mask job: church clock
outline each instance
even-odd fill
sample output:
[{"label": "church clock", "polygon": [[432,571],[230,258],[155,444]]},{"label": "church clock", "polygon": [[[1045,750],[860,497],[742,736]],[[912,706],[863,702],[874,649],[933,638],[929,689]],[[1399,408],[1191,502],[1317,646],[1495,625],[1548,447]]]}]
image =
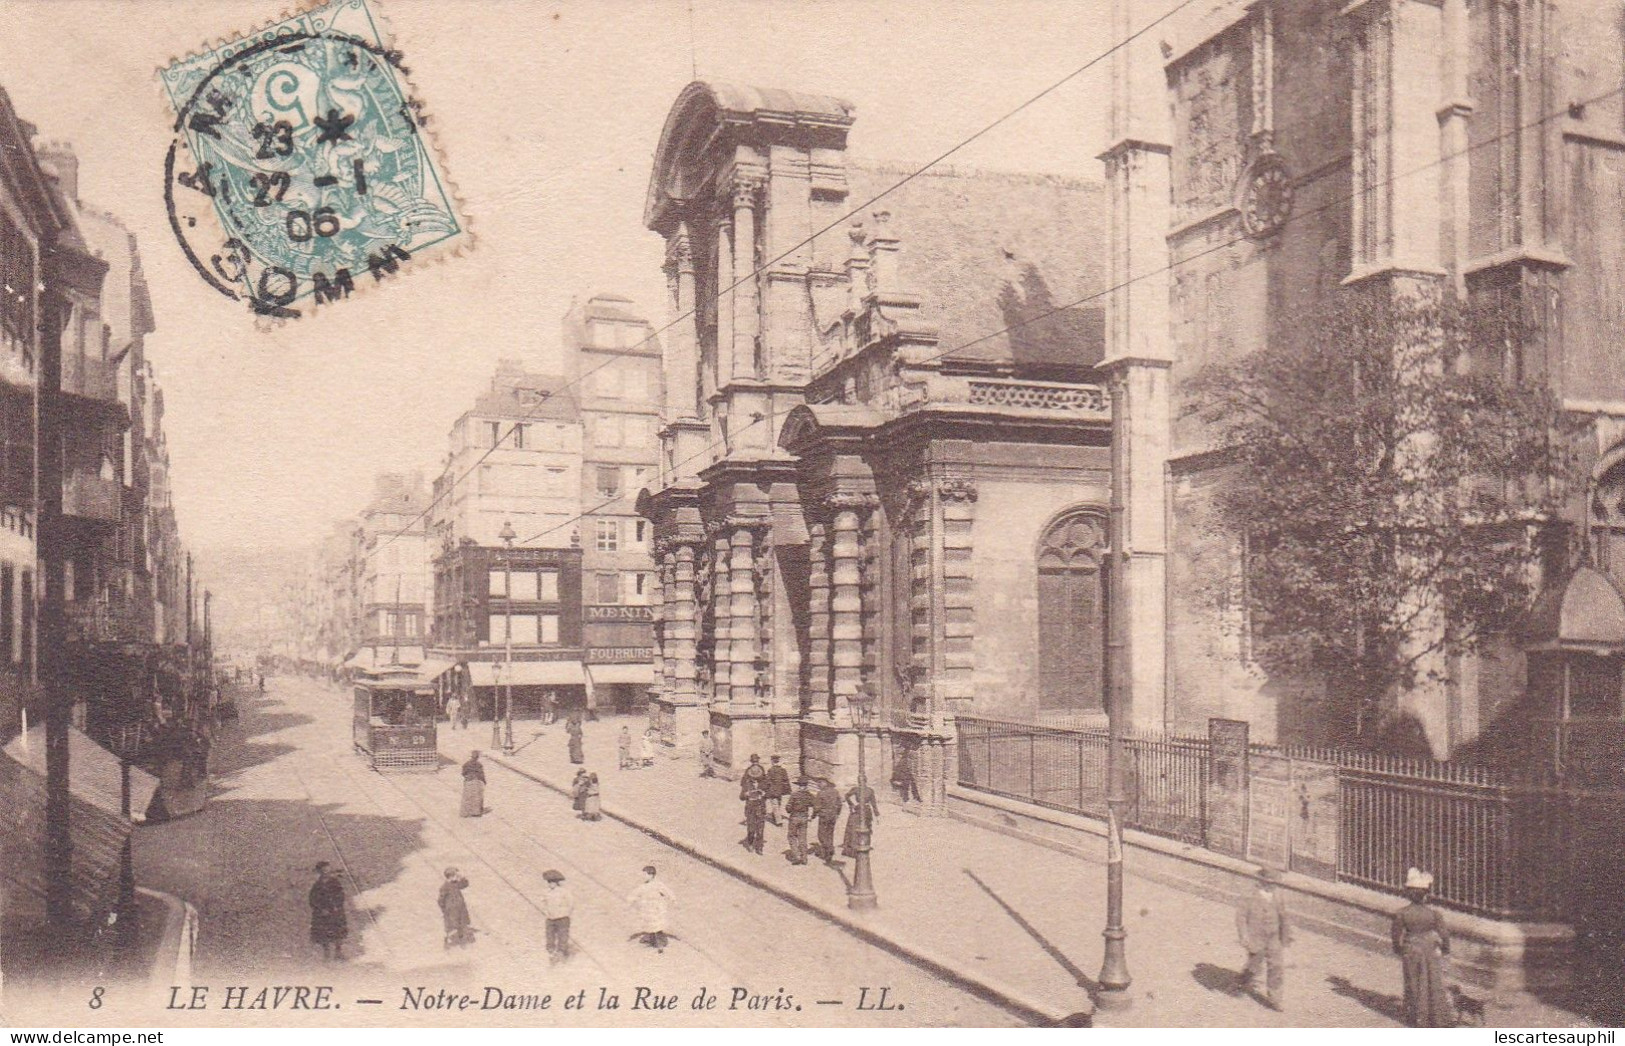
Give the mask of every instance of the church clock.
[{"label": "church clock", "polygon": [[1279,231],[1289,217],[1293,201],[1293,188],[1291,178],[1285,163],[1277,153],[1263,153],[1250,165],[1244,178],[1240,210],[1245,231],[1250,236],[1256,238],[1268,237]]}]

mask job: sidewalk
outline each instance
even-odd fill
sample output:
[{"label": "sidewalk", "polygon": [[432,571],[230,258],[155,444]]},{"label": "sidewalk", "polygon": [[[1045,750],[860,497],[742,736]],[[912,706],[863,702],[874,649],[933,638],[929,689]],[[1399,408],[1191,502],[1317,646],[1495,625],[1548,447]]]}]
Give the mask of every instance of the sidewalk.
[{"label": "sidewalk", "polygon": [[[638,718],[610,718],[586,724],[586,767],[600,776],[604,813],[775,894],[1041,1024],[1091,1010],[1087,995],[1101,958],[1105,879],[1102,865],[948,818],[922,818],[886,802],[875,825],[873,869],[881,909],[866,913],[847,910],[844,889],[851,861],[834,870],[818,862],[792,867],[785,858],[785,829],[769,825],[767,854],[759,857],[742,848],[742,809],[734,782],[701,778],[691,756],[677,761],[662,753],[653,769],[619,771],[615,739],[622,724],[640,729]],[[1244,956],[1235,942],[1233,908],[1134,877],[1130,868],[1125,891],[1132,1007],[1125,1012],[1102,1012],[1094,1018],[1099,1026],[1150,1027],[1399,1027],[1401,978],[1398,961],[1328,938],[1303,932],[1288,952],[1285,1012],[1275,1013],[1234,987]],[[516,756],[490,759],[561,793],[573,776],[562,727],[515,723]],[[1528,1007],[1496,1016],[1502,1026],[1545,1027],[1577,1024],[1570,1013],[1529,1000]],[[474,746],[489,754],[490,725],[474,724],[469,731],[441,731],[441,751],[460,760]]]}]

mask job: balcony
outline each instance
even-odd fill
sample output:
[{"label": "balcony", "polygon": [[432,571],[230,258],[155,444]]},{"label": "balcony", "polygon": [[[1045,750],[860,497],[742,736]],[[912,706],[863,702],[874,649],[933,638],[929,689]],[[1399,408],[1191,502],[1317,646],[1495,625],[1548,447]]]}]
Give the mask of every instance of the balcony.
[{"label": "balcony", "polygon": [[121,517],[122,487],[116,479],[104,479],[95,474],[81,471],[71,471],[64,476],[62,500],[62,511],[65,516],[102,521],[117,522]]},{"label": "balcony", "polygon": [[98,358],[65,353],[62,360],[61,388],[63,392],[87,398],[113,403],[119,402],[118,366],[111,362]]}]

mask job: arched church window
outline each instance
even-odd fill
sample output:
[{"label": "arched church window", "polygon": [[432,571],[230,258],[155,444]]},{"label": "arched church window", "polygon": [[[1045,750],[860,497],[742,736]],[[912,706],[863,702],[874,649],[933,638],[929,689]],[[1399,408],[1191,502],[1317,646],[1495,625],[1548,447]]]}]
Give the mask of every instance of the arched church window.
[{"label": "arched church window", "polygon": [[1593,561],[1599,569],[1610,575],[1617,584],[1625,585],[1625,459],[1621,459],[1603,473],[1594,486],[1591,499],[1591,536]]},{"label": "arched church window", "polygon": [[1037,548],[1038,602],[1039,711],[1098,711],[1104,709],[1106,616],[1108,585],[1107,528],[1104,514],[1099,509],[1085,508],[1065,513],[1046,529]]}]

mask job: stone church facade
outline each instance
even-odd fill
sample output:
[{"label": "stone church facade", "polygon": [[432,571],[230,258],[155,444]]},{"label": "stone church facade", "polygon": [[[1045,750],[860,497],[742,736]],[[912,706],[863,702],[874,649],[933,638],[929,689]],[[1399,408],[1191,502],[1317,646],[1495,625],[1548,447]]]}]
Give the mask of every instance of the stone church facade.
[{"label": "stone church facade", "polygon": [[[1182,416],[1181,384],[1209,360],[1237,360],[1277,338],[1303,335],[1284,326],[1329,296],[1355,287],[1390,294],[1441,291],[1494,302],[1521,318],[1521,335],[1474,364],[1497,366],[1509,379],[1542,382],[1585,431],[1578,449],[1592,473],[1562,515],[1539,522],[1541,593],[1524,633],[1500,637],[1473,654],[1434,659],[1425,678],[1397,699],[1397,712],[1416,721],[1435,757],[1457,756],[1495,735],[1537,748],[1568,728],[1621,741],[1625,559],[1616,552],[1625,479],[1625,355],[1620,352],[1625,229],[1617,203],[1625,189],[1625,6],[1615,0],[1211,0],[1121,62],[1119,85],[1165,103],[1127,114],[1154,183],[1170,190],[1154,223],[1166,243],[1139,268],[1167,267],[1167,336],[1176,420]],[[1249,656],[1246,608],[1196,598],[1245,574],[1242,538],[1214,525],[1214,496],[1226,477],[1203,430],[1178,419],[1171,429],[1166,487],[1171,531],[1167,730],[1199,732],[1210,715],[1248,720],[1256,740],[1320,741],[1330,716],[1319,680],[1274,678]],[[1119,1],[1120,14],[1138,26],[1164,9],[1145,0]]]},{"label": "stone church facade", "polygon": [[645,222],[667,239],[672,312],[683,318],[668,334],[662,477],[639,501],[654,527],[662,596],[654,719],[669,743],[687,748],[709,729],[717,763],[737,773],[751,754],[779,753],[808,772],[849,781],[855,772],[857,730],[865,729],[872,775],[906,759],[928,804],[940,805],[953,772],[954,717],[967,714],[1067,722],[1101,722],[1106,688],[1113,376],[1105,369],[1099,250],[1105,234],[1105,197],[1098,183],[1035,176],[933,171],[912,180],[846,224],[841,217],[910,173],[848,160],[844,149],[853,107],[837,99],[696,82],[673,105],[656,158]]}]

